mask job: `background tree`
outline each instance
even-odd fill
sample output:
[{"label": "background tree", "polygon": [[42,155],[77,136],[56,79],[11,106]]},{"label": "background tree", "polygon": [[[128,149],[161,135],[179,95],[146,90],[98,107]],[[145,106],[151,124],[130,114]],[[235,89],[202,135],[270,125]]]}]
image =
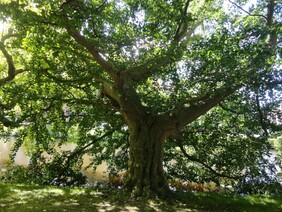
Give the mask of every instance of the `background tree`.
[{"label": "background tree", "polygon": [[[223,176],[240,175],[246,166],[233,169],[228,167],[233,162],[228,160],[228,155],[240,165],[241,160],[235,155],[232,147],[248,140],[253,158],[258,157],[255,153],[266,145],[266,138],[274,132],[270,127],[273,122],[267,121],[271,114],[270,110],[279,106],[277,99],[267,102],[264,98],[275,96],[281,87],[280,57],[277,56],[280,45],[281,29],[281,4],[275,0],[261,1],[245,10],[248,1],[240,1],[241,4],[231,1],[95,1],[72,0],[68,1],[6,1],[1,4],[1,19],[10,24],[10,31],[1,39],[1,52],[7,63],[2,62],[1,97],[1,121],[4,126],[13,128],[20,127],[18,144],[24,142],[33,147],[35,164],[43,151],[54,153],[54,146],[60,143],[75,140],[79,147],[74,153],[83,153],[97,143],[95,153],[99,149],[118,154],[117,148],[122,147],[128,152],[127,176],[126,187],[136,195],[148,195],[162,194],[167,188],[163,166],[165,148],[173,156],[177,146],[187,159],[197,162],[215,175]],[[204,147],[200,141],[212,140],[214,136],[218,146],[224,141],[224,148],[213,150],[215,156],[210,155],[206,161],[202,161]],[[248,121],[254,121],[255,125],[246,127],[254,131],[236,132],[239,127],[228,127],[232,124],[247,125]],[[212,167],[219,155],[225,159],[220,166]],[[191,145],[195,153],[190,154],[185,151],[184,145]],[[218,129],[217,117],[225,117]],[[258,145],[255,149],[250,143],[255,139]],[[248,150],[238,152],[249,156]],[[205,117],[196,121],[200,117],[207,113]]]}]

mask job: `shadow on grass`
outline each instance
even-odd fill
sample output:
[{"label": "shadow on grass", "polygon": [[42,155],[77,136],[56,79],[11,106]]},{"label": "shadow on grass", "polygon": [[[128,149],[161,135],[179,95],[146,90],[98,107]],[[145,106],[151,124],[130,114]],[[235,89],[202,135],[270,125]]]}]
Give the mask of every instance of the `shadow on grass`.
[{"label": "shadow on grass", "polygon": [[74,188],[62,188],[25,185],[18,185],[0,184],[0,211],[171,211],[231,211],[282,211],[282,200],[264,197],[248,197],[228,196],[220,194],[215,194],[183,192],[174,192],[169,199],[165,201],[161,200],[135,199],[130,198],[129,194],[118,189]]}]

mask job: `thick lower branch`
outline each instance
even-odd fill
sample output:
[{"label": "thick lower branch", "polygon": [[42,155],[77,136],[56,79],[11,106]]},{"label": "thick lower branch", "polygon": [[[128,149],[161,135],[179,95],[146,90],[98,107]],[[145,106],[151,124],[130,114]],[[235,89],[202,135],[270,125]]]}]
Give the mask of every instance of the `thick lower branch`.
[{"label": "thick lower branch", "polygon": [[[95,139],[89,143],[82,147],[76,149],[72,152],[67,155],[66,156],[66,162],[64,167],[63,170],[67,170],[69,168],[71,160],[75,159],[78,156],[83,153],[86,149],[100,141],[106,137],[110,136],[111,135],[115,132],[116,129],[115,129],[108,131],[108,132],[101,136]],[[64,174],[64,171],[61,171],[62,175]],[[60,177],[62,176],[57,176]]]},{"label": "thick lower branch", "polygon": [[240,179],[244,177],[244,175],[234,176],[227,175],[222,173],[220,173],[216,171],[211,167],[202,161],[197,158],[190,155],[186,152],[181,142],[179,141],[177,141],[177,145],[180,149],[183,154],[187,159],[200,164],[205,168],[209,170],[210,172],[219,177],[223,177],[225,178],[237,180]]},{"label": "thick lower branch", "polygon": [[[212,108],[219,104],[219,103],[232,94],[237,90],[239,86],[237,87],[228,88],[224,88],[218,89],[215,93],[215,95],[206,95],[201,98],[195,98],[195,101],[193,101],[187,100],[187,105],[182,103],[184,102],[180,102],[178,106],[172,111],[170,116],[169,118],[169,122],[167,122],[167,127],[170,128],[175,128],[175,132],[181,129],[188,124],[192,122],[198,118],[203,115]],[[189,101],[190,103],[189,105],[188,103]]]}]

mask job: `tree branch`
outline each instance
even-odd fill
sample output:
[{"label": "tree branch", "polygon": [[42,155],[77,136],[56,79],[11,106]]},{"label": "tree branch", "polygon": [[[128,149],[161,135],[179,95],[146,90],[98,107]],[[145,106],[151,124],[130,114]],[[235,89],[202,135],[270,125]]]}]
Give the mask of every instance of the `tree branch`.
[{"label": "tree branch", "polygon": [[178,51],[182,47],[186,46],[196,28],[201,24],[203,20],[195,21],[188,20],[188,9],[190,1],[191,0],[187,0],[185,4],[182,12],[182,16],[174,36],[171,43],[170,47],[160,56],[151,60],[146,61],[142,64],[128,69],[120,73],[124,76],[126,75],[134,82],[139,82],[151,76],[152,74],[162,70],[166,66],[171,63],[175,61],[174,56]]},{"label": "tree branch", "polygon": [[252,14],[244,9],[240,6],[234,2],[230,0],[228,0],[231,4],[238,8],[242,11],[249,15],[250,16],[259,17],[263,18],[267,20],[267,17],[261,14]]},{"label": "tree branch", "polygon": [[276,79],[278,80],[269,81],[269,82],[258,83],[254,83],[255,86],[261,86],[262,84],[267,86],[272,87],[280,85],[282,85],[282,79],[280,80]]},{"label": "tree branch", "polygon": [[[271,28],[273,25],[273,19],[275,7],[276,5],[275,0],[269,0],[267,7],[267,19],[266,17],[267,22],[267,26],[271,29]],[[270,48],[273,47],[275,47],[277,44],[277,39],[278,37],[276,31],[272,29],[270,32],[269,44]]]},{"label": "tree branch", "polygon": [[21,122],[23,121],[19,119],[19,120],[14,121],[10,120],[7,118],[2,114],[0,114],[0,124],[2,124],[6,127],[19,127]]},{"label": "tree branch", "polygon": [[131,81],[135,82],[139,82],[151,76],[151,75],[159,70],[161,70],[167,65],[173,61],[173,59],[172,55],[174,51],[171,49],[169,50],[168,50],[164,56],[160,56],[156,58],[149,60],[140,65],[133,67],[130,68],[126,70],[121,73],[121,76],[125,78],[127,77],[131,79]]},{"label": "tree branch", "polygon": [[230,179],[234,179],[237,180],[245,176],[242,175],[238,176],[231,176],[221,173],[220,173],[216,171],[211,167],[202,161],[197,158],[190,155],[186,152],[181,142],[182,141],[176,140],[175,140],[177,145],[180,149],[184,156],[189,160],[196,162],[200,164],[205,168],[209,170],[209,171],[217,176],[226,178]]},{"label": "tree branch", "polygon": [[259,99],[258,92],[256,92],[256,103],[259,117],[259,121],[262,128],[264,132],[264,134],[267,138],[269,134],[267,130],[266,124],[265,124],[263,112],[261,108]]},{"label": "tree branch", "polygon": [[181,11],[182,16],[174,37],[174,40],[178,42],[182,40],[186,35],[188,30],[188,22],[187,18],[189,3],[190,5],[190,0],[187,0],[187,2],[185,4],[183,11]]},{"label": "tree branch", "polygon": [[181,47],[185,46],[196,28],[199,24],[196,25],[191,30],[190,29],[186,35],[186,38],[181,40],[181,42],[179,41],[172,41],[170,48],[169,48],[160,56],[150,60],[144,62],[144,63],[134,67],[132,67],[121,72],[121,76],[129,78],[134,82],[139,82],[147,78],[160,71],[165,67],[171,63],[175,62],[175,58],[174,55],[179,51],[176,49],[181,49]]},{"label": "tree branch", "polygon": [[78,32],[70,28],[72,27],[69,26],[67,26],[65,27],[70,36],[79,44],[87,49],[91,54],[94,60],[108,73],[115,82],[119,84],[120,82],[119,78],[117,76],[117,72],[114,68],[112,64],[110,64],[110,62],[105,60],[96,46],[87,41],[85,37],[83,36]]},{"label": "tree branch", "polygon": [[[181,101],[178,106],[173,110],[167,123],[167,128],[170,129],[175,132],[182,128],[186,125],[192,122],[208,111],[229,96],[235,92],[239,87],[239,86],[235,87],[231,87],[223,88],[216,90],[214,95],[208,95],[196,98],[190,99],[191,104],[189,105],[183,104]],[[186,101],[189,102],[189,100]]]},{"label": "tree branch", "polygon": [[210,98],[210,94],[208,94],[201,96],[197,97],[193,97],[188,99],[185,99],[179,102],[175,107],[172,112],[172,114],[174,114],[178,112],[187,104],[195,104],[196,102],[208,100],[206,99]]},{"label": "tree branch", "polygon": [[243,114],[244,113],[239,113],[239,112],[226,107],[226,106],[221,103],[218,104],[219,106],[220,107],[224,110],[228,112],[230,112],[234,114],[239,115]]},{"label": "tree branch", "polygon": [[89,147],[93,145],[99,141],[103,139],[108,136],[112,135],[116,130],[116,129],[117,128],[113,129],[107,132],[103,135],[98,138],[94,139],[94,140],[84,146],[80,148],[75,149],[68,157],[68,160],[70,160],[76,156],[77,155],[81,153]]},{"label": "tree branch", "polygon": [[13,37],[16,35],[14,34],[7,34],[1,38],[0,45],[0,49],[2,53],[6,59],[8,67],[8,76],[1,79],[0,80],[0,85],[1,85],[13,80],[15,77],[17,75],[21,73],[26,71],[27,70],[20,69],[16,69],[14,64],[12,56],[9,54],[5,47],[4,43],[8,38]]},{"label": "tree branch", "polygon": [[14,126],[14,122],[13,122],[2,116],[0,116],[0,123],[1,123],[6,127],[10,127]]},{"label": "tree branch", "polygon": [[66,103],[70,103],[84,105],[90,105],[96,107],[94,106],[104,107],[108,108],[109,106],[105,104],[95,102],[91,100],[85,99],[68,98],[55,97],[52,97],[48,98],[42,98],[39,100],[46,101],[60,101]]},{"label": "tree branch", "polygon": [[1,42],[3,43],[8,39],[12,37],[14,37],[18,36],[18,34],[10,32],[9,33],[3,36],[2,35]]},{"label": "tree branch", "polygon": [[[89,77],[84,77],[79,79],[75,79],[73,80],[60,78],[55,76],[48,72],[48,69],[42,69],[43,74],[47,77],[54,80],[55,81],[61,83],[80,83],[89,81],[93,80]],[[99,81],[101,81],[100,79]]]},{"label": "tree branch", "polygon": [[8,76],[4,78],[0,79],[0,84],[3,84],[14,79],[15,75],[15,68],[12,57],[7,51],[3,43],[1,41],[0,46],[0,50],[1,50],[3,54],[6,59],[8,67]]},{"label": "tree branch", "polygon": [[91,146],[100,141],[106,137],[113,134],[116,130],[117,129],[114,129],[107,132],[103,135],[98,138],[97,138],[84,146],[80,148],[76,148],[73,152],[71,152],[67,155],[63,155],[62,157],[66,156],[65,157],[64,159],[66,159],[64,165],[63,163],[62,169],[59,176],[57,176],[58,178],[62,177],[65,173],[65,172],[70,166],[70,164],[71,160],[75,159],[79,154],[83,153],[84,150]]}]

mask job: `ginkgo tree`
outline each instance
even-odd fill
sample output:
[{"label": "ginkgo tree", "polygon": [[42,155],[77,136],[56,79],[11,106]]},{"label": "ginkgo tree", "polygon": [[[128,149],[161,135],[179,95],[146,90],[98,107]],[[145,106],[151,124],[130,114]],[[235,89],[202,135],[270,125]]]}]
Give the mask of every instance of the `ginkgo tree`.
[{"label": "ginkgo tree", "polygon": [[[51,154],[55,151],[53,147],[58,142],[75,141],[81,148],[74,153],[80,153],[106,137],[110,136],[106,145],[97,147],[102,153],[106,149],[112,149],[111,153],[123,152],[128,160],[125,187],[136,195],[158,195],[164,193],[168,188],[164,170],[164,150],[174,151],[179,148],[185,156],[218,175],[227,176],[207,163],[202,162],[185,151],[185,138],[193,140],[193,133],[198,136],[202,128],[198,122],[199,118],[215,109],[235,110],[239,113],[250,105],[247,96],[254,100],[256,111],[249,107],[250,117],[253,113],[257,122],[256,131],[250,134],[255,136],[260,135],[265,138],[271,135],[269,113],[264,113],[262,108],[267,106],[266,98],[271,98],[271,93],[279,99],[278,93],[281,88],[281,79],[279,50],[281,46],[281,3],[275,0],[251,1],[204,0],[198,1],[187,0],[157,1],[144,0],[140,1],[124,0],[70,0],[62,1],[21,0],[17,1],[1,1],[0,10],[1,20],[9,25],[10,29],[1,36],[0,48],[1,52],[1,77],[0,120],[3,126],[10,128],[20,128],[19,145],[23,142],[37,147],[34,155],[39,155],[46,150]],[[226,132],[226,141],[231,141],[236,132]],[[191,140],[194,145],[194,154],[201,145]],[[216,126],[208,124],[211,130],[216,132]],[[271,108],[276,108],[280,105],[275,101]],[[231,123],[230,119],[226,119],[225,128]],[[245,117],[238,115],[240,121]],[[178,146],[168,145],[172,142]],[[226,149],[232,153],[232,148]]]}]

